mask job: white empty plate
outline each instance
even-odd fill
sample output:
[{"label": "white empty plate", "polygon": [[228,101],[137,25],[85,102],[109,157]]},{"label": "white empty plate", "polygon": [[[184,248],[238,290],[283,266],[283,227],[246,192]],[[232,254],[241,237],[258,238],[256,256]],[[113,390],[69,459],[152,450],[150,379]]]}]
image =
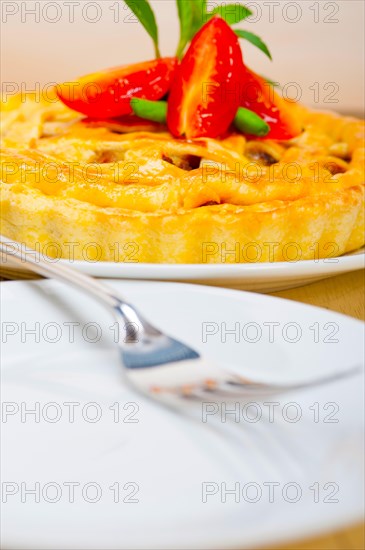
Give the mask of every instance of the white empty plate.
[{"label": "white empty plate", "polygon": [[230,365],[247,375],[263,380],[297,382],[359,366],[359,372],[333,382],[306,389],[224,404],[215,402],[214,394],[207,394],[206,404],[186,402],[178,414],[140,396],[125,384],[117,350],[113,347],[114,331],[113,321],[101,306],[79,292],[52,281],[2,283],[2,448],[2,549],[176,549],[251,548],[314,535],[361,520],[363,512],[363,323],[345,316],[277,298],[210,287],[163,283],[108,281],[133,302],[158,326],[193,346],[220,365]]}]

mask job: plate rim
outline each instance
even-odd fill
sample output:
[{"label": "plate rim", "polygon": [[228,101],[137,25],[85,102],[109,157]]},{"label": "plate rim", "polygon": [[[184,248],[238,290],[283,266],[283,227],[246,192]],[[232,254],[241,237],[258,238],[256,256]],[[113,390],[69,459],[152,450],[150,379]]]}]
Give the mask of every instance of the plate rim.
[{"label": "plate rim", "polygon": [[[182,288],[186,288],[191,291],[199,293],[229,295],[233,295],[243,301],[245,296],[261,304],[267,302],[284,302],[289,308],[294,309],[299,306],[302,309],[318,311],[331,315],[332,314],[346,320],[365,327],[365,320],[359,319],[350,315],[324,307],[294,300],[289,298],[275,295],[219,286],[200,284],[196,284],[192,282],[161,280],[146,280],[134,279],[126,280],[109,277],[103,277],[99,280],[112,286],[117,285],[162,287],[166,286],[177,289]],[[51,287],[56,286],[56,290],[69,287],[61,281],[50,278],[30,280],[9,280],[1,282],[0,287],[0,295],[3,285],[25,286],[32,288],[33,286],[42,287]],[[86,295],[79,289],[80,294]],[[78,290],[75,286],[72,290]],[[2,305],[0,300],[0,310]],[[120,293],[123,294],[123,288]]]},{"label": "plate rim", "polygon": [[365,250],[364,252],[331,258],[314,260],[304,260],[280,262],[224,263],[192,263],[188,264],[184,263],[152,263],[130,262],[115,262],[76,260],[63,259],[57,260],[66,265],[72,265],[81,270],[85,270],[90,271],[90,266],[96,270],[122,268],[128,272],[137,271],[151,271],[156,273],[162,271],[164,275],[174,274],[182,271],[183,276],[190,272],[195,271],[197,276],[206,276],[211,273],[214,275],[225,275],[230,274],[234,275],[251,274],[264,274],[264,273],[289,275],[303,273],[305,274],[315,269],[313,276],[329,273],[343,269],[356,270],[361,269],[365,267]]}]

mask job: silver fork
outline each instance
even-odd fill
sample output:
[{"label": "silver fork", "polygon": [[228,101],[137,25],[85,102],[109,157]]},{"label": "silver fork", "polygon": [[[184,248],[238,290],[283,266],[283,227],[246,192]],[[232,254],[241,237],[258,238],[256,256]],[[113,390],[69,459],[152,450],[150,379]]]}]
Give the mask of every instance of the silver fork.
[{"label": "silver fork", "polygon": [[154,326],[140,314],[132,304],[126,301],[105,284],[66,265],[43,256],[20,243],[0,237],[1,262],[4,266],[9,261],[14,267],[27,268],[44,277],[57,279],[65,283],[70,284],[92,296],[108,308],[118,322],[120,339],[118,345],[128,381],[143,393],[157,397],[169,397],[177,395],[205,400],[211,392],[218,398],[223,398],[280,392],[315,385],[346,376],[357,368],[334,374],[304,384],[276,385],[256,382],[220,368],[207,361],[195,350],[186,344],[169,336]]}]

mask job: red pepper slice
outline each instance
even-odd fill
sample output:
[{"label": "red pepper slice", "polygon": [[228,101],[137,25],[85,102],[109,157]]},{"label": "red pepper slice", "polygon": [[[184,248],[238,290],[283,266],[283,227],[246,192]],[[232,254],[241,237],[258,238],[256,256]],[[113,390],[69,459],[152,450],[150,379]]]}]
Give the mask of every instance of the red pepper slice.
[{"label": "red pepper slice", "polygon": [[252,110],[267,122],[270,127],[269,133],[262,139],[289,140],[301,133],[302,129],[300,124],[295,118],[290,108],[290,102],[280,96],[274,91],[273,86],[264,79],[245,66],[242,74],[241,93],[241,99],[240,106]]},{"label": "red pepper slice", "polygon": [[83,114],[93,118],[111,118],[131,113],[130,100],[133,97],[155,100],[160,99],[169,91],[177,62],[176,58],[160,58],[153,60],[109,69],[82,77],[75,82],[67,82],[58,87],[57,93],[62,102],[72,109]]},{"label": "red pepper slice", "polygon": [[216,137],[222,135],[226,131],[233,119],[239,106],[239,90],[241,75],[243,68],[242,53],[236,36],[232,30],[222,18],[215,16],[206,23],[194,37],[176,73],[169,95],[167,121],[170,132],[177,137],[185,135],[188,139],[203,136]]}]

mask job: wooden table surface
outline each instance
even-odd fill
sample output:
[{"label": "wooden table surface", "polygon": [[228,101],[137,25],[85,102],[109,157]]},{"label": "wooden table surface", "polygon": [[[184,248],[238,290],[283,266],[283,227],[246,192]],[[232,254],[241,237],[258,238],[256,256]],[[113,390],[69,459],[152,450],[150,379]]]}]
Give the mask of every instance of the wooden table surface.
[{"label": "wooden table surface", "polygon": [[[362,270],[331,278],[298,288],[272,293],[272,295],[318,306],[349,315],[365,321],[365,274]],[[323,536],[289,544],[273,548],[279,550],[365,550],[365,524],[358,524]]]}]

